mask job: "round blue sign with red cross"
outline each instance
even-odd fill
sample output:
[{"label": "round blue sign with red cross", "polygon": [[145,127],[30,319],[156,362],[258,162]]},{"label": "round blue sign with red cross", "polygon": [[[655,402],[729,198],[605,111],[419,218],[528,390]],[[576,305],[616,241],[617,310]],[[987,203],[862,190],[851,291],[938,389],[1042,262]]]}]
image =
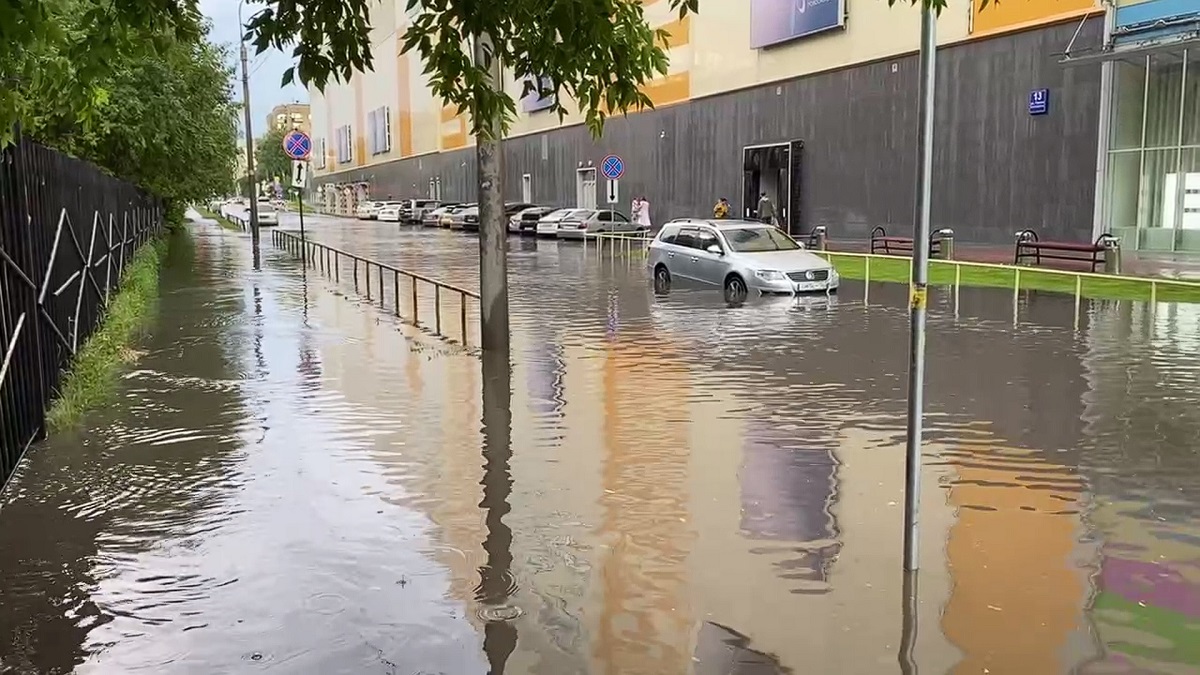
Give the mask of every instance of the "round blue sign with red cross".
[{"label": "round blue sign with red cross", "polygon": [[303,131],[295,130],[288,133],[284,138],[282,142],[285,152],[292,160],[303,160],[308,158],[311,151],[312,144],[310,137]]},{"label": "round blue sign with red cross", "polygon": [[601,172],[608,180],[617,180],[624,174],[624,164],[622,159],[618,155],[610,154],[603,159],[601,165]]}]

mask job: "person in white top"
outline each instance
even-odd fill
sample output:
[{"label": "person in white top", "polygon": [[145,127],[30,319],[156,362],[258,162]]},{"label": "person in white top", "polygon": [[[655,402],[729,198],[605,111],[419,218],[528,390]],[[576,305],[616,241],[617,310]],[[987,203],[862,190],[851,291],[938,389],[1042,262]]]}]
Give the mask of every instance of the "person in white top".
[{"label": "person in white top", "polygon": [[651,229],[650,208],[650,204],[644,195],[634,199],[631,205],[631,221],[648,229]]}]

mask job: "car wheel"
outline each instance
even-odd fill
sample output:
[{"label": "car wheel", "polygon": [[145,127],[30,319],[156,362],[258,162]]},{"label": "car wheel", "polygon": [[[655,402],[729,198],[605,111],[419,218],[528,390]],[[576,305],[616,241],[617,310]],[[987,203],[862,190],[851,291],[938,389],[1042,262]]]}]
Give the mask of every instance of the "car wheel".
[{"label": "car wheel", "polygon": [[724,293],[726,301],[735,303],[743,301],[749,293],[745,282],[741,277],[736,274],[731,274],[724,280]]},{"label": "car wheel", "polygon": [[665,265],[660,263],[655,267],[654,274],[654,289],[656,293],[664,294],[669,292],[671,287],[671,276],[669,270]]}]

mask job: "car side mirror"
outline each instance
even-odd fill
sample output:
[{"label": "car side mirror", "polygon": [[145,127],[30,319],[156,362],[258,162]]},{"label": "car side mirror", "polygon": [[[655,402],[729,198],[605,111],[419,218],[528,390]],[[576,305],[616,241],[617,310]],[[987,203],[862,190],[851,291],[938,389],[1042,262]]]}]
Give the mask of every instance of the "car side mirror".
[{"label": "car side mirror", "polygon": [[723,251],[720,246],[714,244],[707,247],[706,251],[713,254],[719,255],[723,255]]}]

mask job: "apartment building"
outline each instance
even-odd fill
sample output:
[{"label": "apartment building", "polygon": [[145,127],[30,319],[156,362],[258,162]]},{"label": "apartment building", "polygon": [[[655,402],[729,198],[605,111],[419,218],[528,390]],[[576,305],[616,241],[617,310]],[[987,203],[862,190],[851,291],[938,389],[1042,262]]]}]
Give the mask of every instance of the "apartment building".
[{"label": "apartment building", "polygon": [[[536,94],[523,98],[505,146],[505,197],[585,207],[606,199],[598,164],[608,153],[623,157],[627,169],[618,189],[623,205],[637,193],[650,197],[654,220],[706,213],[722,195],[746,214],[764,191],[780,206],[782,220],[795,233],[825,224],[835,238],[865,237],[875,225],[903,231],[911,227],[917,151],[919,10],[875,0],[704,0],[699,14],[680,20],[664,0],[644,0],[647,21],[668,32],[669,74],[645,86],[656,108],[610,119],[602,138],[592,138],[577,113],[560,120]],[[1006,0],[980,9],[978,1],[952,0],[938,20],[934,227],[954,227],[961,241],[1008,243],[1016,230],[1033,227],[1045,238],[1089,239],[1104,231],[1119,233],[1130,247],[1152,250],[1200,250],[1200,9],[1189,0]],[[348,210],[358,200],[385,194],[474,199],[475,161],[467,117],[432,96],[416,54],[398,54],[410,18],[397,0],[383,0],[372,15],[376,70],[311,93],[317,181],[327,208]],[[525,83],[509,81],[504,86],[518,99]]]}]

